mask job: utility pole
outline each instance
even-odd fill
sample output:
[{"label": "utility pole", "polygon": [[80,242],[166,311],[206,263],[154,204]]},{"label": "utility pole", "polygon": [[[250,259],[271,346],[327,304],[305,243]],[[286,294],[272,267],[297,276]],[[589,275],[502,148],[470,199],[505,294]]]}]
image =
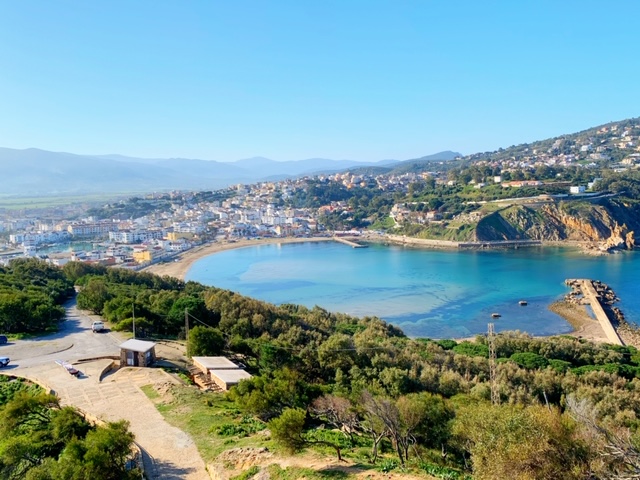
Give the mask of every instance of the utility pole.
[{"label": "utility pole", "polygon": [[488,334],[487,338],[489,349],[489,360],[490,376],[491,396],[491,400],[493,405],[499,405],[500,401],[500,396],[499,394],[496,376],[496,362],[495,339],[495,332],[493,323],[488,323]]},{"label": "utility pole", "polygon": [[188,310],[189,309],[185,308],[185,339],[188,343],[189,331],[189,317]]},{"label": "utility pole", "polygon": [[135,322],[135,303],[132,303],[132,321],[133,339],[137,338],[136,337]]}]

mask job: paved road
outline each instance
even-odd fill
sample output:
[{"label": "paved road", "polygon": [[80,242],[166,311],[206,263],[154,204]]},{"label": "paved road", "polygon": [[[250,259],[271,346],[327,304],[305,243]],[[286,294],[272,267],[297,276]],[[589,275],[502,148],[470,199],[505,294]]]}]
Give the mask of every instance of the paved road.
[{"label": "paved road", "polygon": [[144,385],[163,385],[177,381],[160,369],[124,368],[100,380],[101,373],[110,366],[111,360],[99,360],[75,365],[83,374],[76,380],[54,361],[63,360],[73,363],[80,360],[108,355],[118,355],[118,345],[124,340],[117,332],[91,333],[91,324],[97,317],[87,315],[76,308],[75,301],[66,304],[67,318],[58,333],[33,340],[22,340],[0,347],[0,353],[11,358],[10,366],[0,371],[2,373],[29,378],[56,391],[62,404],[76,406],[92,417],[106,421],[127,419],[137,441],[148,454],[145,464],[151,478],[174,479],[209,480],[204,463],[190,437],[180,430],[166,423],[153,404],[139,388]]},{"label": "paved road", "polygon": [[65,307],[67,312],[65,321],[60,324],[60,329],[57,333],[36,339],[16,341],[2,347],[2,354],[10,357],[13,365],[17,367],[27,367],[49,363],[56,359],[62,358],[67,361],[72,362],[80,359],[108,355],[118,355],[118,345],[123,342],[123,337],[113,332],[95,333],[91,332],[91,323],[100,317],[88,315],[77,309],[75,300],[66,303]]}]

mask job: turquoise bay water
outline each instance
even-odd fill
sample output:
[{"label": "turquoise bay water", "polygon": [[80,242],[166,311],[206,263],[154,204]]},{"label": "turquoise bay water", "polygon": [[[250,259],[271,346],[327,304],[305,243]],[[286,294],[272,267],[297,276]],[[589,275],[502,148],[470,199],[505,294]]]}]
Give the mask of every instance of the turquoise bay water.
[{"label": "turquoise bay water", "polygon": [[[569,291],[564,284],[565,278],[587,278],[598,279],[610,285],[622,300],[618,305],[630,321],[640,322],[640,288],[637,284],[640,256],[636,253],[624,253],[600,257],[585,256],[573,250],[548,247],[501,251],[446,251],[411,249],[398,246],[373,245],[365,249],[355,249],[339,243],[330,242],[310,243],[260,245],[221,252],[196,261],[185,278],[232,291],[277,304],[294,303],[311,307],[318,305],[329,310],[360,316],[377,316],[400,327],[409,336],[440,338],[467,336],[486,331],[487,323],[493,321],[497,330],[522,330],[538,335],[567,333],[572,329],[564,320],[547,309],[548,305]],[[491,312],[499,312],[502,318],[491,319]],[[523,308],[517,302],[523,298],[529,305]]]}]

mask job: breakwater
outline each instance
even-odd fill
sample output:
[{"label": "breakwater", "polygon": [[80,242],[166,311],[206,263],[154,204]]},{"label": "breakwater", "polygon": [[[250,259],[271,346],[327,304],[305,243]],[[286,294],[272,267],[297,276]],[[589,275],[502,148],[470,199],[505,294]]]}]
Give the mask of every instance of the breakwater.
[{"label": "breakwater", "polygon": [[354,240],[355,239],[342,237],[335,236],[331,238],[336,241],[350,246],[353,248],[366,248],[369,246],[367,245],[358,243]]},{"label": "breakwater", "polygon": [[614,314],[612,309],[613,303],[619,300],[611,288],[605,284],[597,280],[583,279],[568,279],[564,282],[573,289],[566,297],[566,300],[570,302],[589,305],[602,328],[609,342],[618,345],[625,345],[616,328],[619,323],[618,317]]},{"label": "breakwater", "polygon": [[401,245],[406,245],[419,247],[453,249],[516,249],[520,247],[528,247],[541,246],[542,242],[538,240],[507,240],[485,241],[454,241],[446,240],[424,239],[399,235],[394,235],[388,234],[378,237],[370,235],[366,237],[368,241],[380,241],[389,242]]}]

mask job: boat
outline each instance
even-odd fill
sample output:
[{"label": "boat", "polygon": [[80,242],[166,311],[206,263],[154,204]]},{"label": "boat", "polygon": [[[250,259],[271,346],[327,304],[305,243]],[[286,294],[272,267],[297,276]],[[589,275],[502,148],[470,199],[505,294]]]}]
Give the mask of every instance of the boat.
[{"label": "boat", "polygon": [[520,306],[527,306],[528,304],[529,303],[525,300],[521,300],[518,302]]},{"label": "boat", "polygon": [[492,313],[491,316],[493,318],[500,318],[501,316],[501,314],[497,313]]}]

